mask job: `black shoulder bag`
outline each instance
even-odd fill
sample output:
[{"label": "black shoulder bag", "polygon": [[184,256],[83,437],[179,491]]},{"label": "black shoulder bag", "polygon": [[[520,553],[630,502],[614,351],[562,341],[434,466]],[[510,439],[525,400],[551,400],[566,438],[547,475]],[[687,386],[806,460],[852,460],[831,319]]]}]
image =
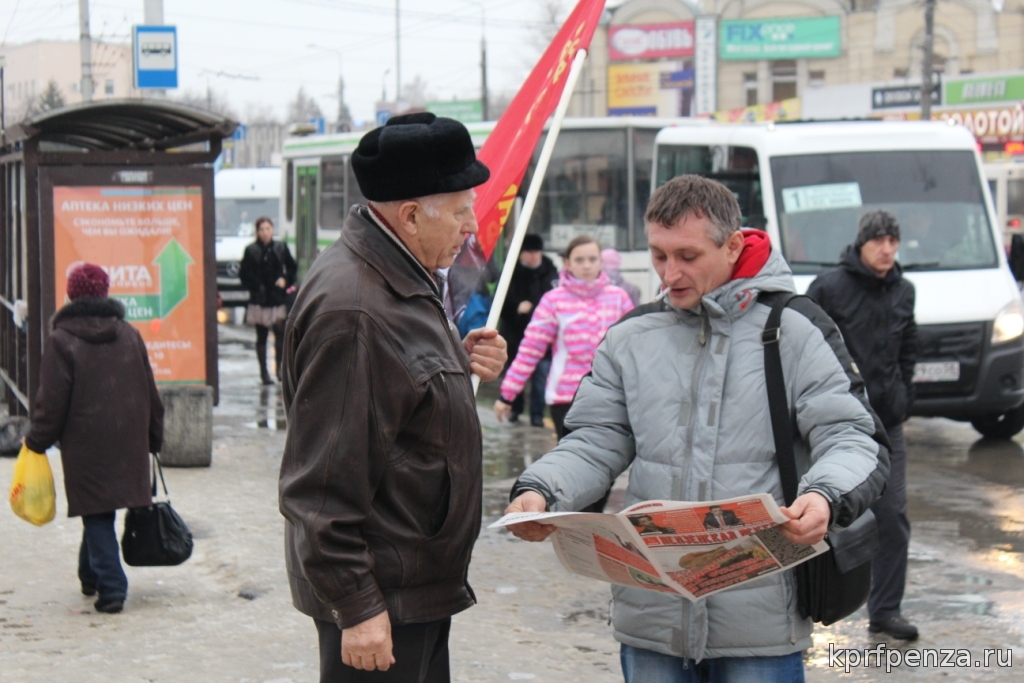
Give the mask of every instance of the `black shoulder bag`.
[{"label": "black shoulder bag", "polygon": [[[131,566],[173,566],[181,564],[190,557],[193,547],[193,540],[189,529],[168,501],[153,502],[150,506],[128,509],[125,519],[125,528],[121,543],[125,562]],[[152,491],[154,499],[157,494],[157,472],[163,487],[165,498],[168,493],[158,456],[153,453]]]},{"label": "black shoulder bag", "polygon": [[[827,626],[853,613],[866,602],[870,590],[871,576],[871,560],[879,546],[877,523],[871,510],[867,510],[845,530],[827,533],[826,540],[832,551],[817,556],[794,568],[797,588],[798,606],[801,615]],[[762,335],[767,392],[777,459],[786,505],[791,505],[797,496],[799,478],[793,448],[793,432],[779,347],[782,312],[797,295],[765,296],[760,299],[772,307]]]}]

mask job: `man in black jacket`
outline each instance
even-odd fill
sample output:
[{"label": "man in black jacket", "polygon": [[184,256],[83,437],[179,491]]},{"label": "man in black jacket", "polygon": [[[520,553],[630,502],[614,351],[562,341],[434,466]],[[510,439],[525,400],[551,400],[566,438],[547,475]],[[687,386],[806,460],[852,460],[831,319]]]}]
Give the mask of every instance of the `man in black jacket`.
[{"label": "man in black jacket", "polygon": [[[514,360],[534,310],[544,294],[551,290],[558,280],[558,271],[551,260],[543,254],[543,240],[539,235],[528,234],[524,237],[519,261],[515,267],[501,314],[502,332],[508,343],[509,363]],[[545,388],[550,367],[550,349],[547,356],[538,363],[530,379],[530,412],[531,424],[538,427],[542,426],[545,407]],[[513,401],[510,422],[516,422],[524,407],[523,392]]]},{"label": "man in black jacket", "polygon": [[910,529],[907,513],[905,471],[906,450],[902,425],[909,415],[913,399],[913,380],[917,349],[917,333],[914,315],[915,293],[913,284],[904,278],[895,257],[900,245],[900,227],[894,215],[884,209],[866,213],[861,219],[857,239],[842,254],[839,267],[822,274],[812,283],[807,293],[819,303],[838,325],[848,349],[866,382],[869,401],[883,423],[892,446],[890,476],[887,488],[872,508],[878,522],[881,546],[872,563],[872,586],[869,601],[869,630],[873,633],[886,633],[898,639],[912,640],[918,636],[918,629],[901,616],[900,607],[905,587]]},{"label": "man in black jacket", "polygon": [[451,265],[468,236],[477,233],[473,188],[488,180],[489,170],[477,160],[468,130],[456,121],[422,113],[396,117],[363,137],[352,158],[354,173],[368,205],[352,207],[340,236],[311,266],[287,321],[283,384],[288,430],[279,483],[280,507],[286,519],[286,562],[294,607],[313,618],[319,635],[322,683],[360,682],[448,683],[448,636],[451,617],[476,602],[467,580],[469,559],[481,525],[482,447],[480,426],[470,377],[471,371],[487,381],[497,378],[506,360],[505,343],[494,330],[476,329],[461,340],[445,314],[437,272]]}]

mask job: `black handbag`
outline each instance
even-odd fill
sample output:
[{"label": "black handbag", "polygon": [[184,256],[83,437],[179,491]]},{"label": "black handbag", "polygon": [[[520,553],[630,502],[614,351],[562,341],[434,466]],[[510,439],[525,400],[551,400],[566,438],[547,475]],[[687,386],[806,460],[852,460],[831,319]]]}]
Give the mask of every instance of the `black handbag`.
[{"label": "black handbag", "polygon": [[[827,533],[825,540],[831,551],[817,556],[794,568],[797,590],[798,608],[801,615],[827,626],[853,613],[867,601],[871,583],[871,560],[879,547],[877,521],[869,508],[845,530]],[[785,386],[779,345],[782,312],[797,295],[763,295],[760,300],[772,307],[762,335],[767,392],[777,459],[786,505],[791,505],[797,496],[799,477],[796,466],[793,444],[793,429]]]},{"label": "black handbag", "polygon": [[[125,527],[121,542],[124,559],[129,566],[173,566],[181,564],[190,557],[193,547],[192,535],[185,523],[173,509],[169,501],[154,502],[151,506],[128,509],[125,519]],[[158,471],[166,498],[168,493],[158,456],[153,454],[152,488],[153,498],[157,495],[156,479]]]}]

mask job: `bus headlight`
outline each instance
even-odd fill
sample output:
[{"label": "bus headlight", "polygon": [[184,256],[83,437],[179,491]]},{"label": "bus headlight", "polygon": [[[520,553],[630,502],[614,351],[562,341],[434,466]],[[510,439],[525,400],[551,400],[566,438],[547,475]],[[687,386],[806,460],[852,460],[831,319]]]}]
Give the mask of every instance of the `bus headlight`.
[{"label": "bus headlight", "polygon": [[1015,299],[1002,309],[996,317],[994,322],[991,343],[996,344],[1006,342],[1017,338],[1024,334],[1024,305],[1019,298]]}]

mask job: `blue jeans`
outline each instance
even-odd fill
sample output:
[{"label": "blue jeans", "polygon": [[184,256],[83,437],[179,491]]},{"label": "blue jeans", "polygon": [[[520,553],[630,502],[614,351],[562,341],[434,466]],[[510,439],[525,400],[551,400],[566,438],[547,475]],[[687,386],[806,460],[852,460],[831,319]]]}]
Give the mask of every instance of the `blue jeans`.
[{"label": "blue jeans", "polygon": [[625,683],[804,683],[803,652],[797,652],[789,655],[756,657],[728,657],[702,660],[698,665],[694,660],[671,656],[622,644],[620,656]]},{"label": "blue jeans", "polygon": [[114,525],[115,512],[92,515],[82,515],[84,530],[79,556],[78,576],[83,585],[91,585],[96,587],[100,598],[109,599],[124,599],[127,595],[128,582],[120,561],[120,550]]}]

